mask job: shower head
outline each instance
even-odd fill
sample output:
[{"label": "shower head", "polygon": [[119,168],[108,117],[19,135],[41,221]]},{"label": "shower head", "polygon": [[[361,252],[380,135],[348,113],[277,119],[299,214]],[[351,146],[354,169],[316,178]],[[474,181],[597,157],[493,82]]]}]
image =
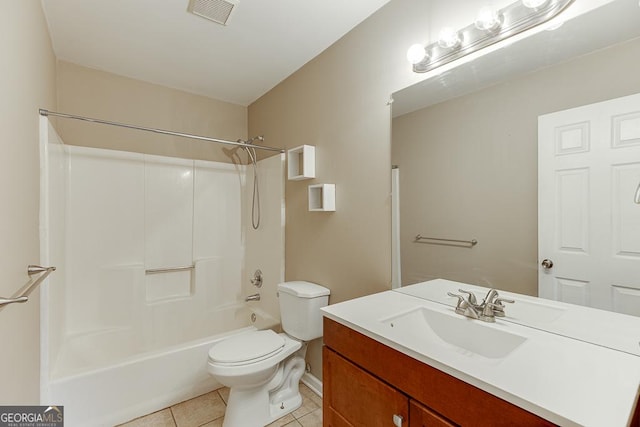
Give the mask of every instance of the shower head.
[{"label": "shower head", "polygon": [[255,137],[246,140],[242,139],[239,139],[238,142],[242,144],[251,145],[253,145],[253,141],[260,141],[260,142],[264,141],[264,136],[260,135],[256,136],[253,136]]},{"label": "shower head", "polygon": [[257,161],[257,156],[255,150],[252,146],[255,146],[254,141],[258,141],[260,142],[264,141],[264,137],[261,135],[254,137],[247,140],[238,139],[237,142],[244,145],[244,146],[239,147],[246,151],[249,156],[251,161],[255,165]]},{"label": "shower head", "polygon": [[254,141],[264,142],[264,137],[261,135],[258,136],[254,137],[249,139],[245,141],[240,140],[238,141],[248,145],[252,145]]}]

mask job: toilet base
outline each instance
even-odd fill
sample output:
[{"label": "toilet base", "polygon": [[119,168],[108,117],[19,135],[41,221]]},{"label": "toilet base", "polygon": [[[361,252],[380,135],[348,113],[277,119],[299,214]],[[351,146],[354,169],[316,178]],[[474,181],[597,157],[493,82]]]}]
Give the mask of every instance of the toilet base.
[{"label": "toilet base", "polygon": [[298,391],[297,395],[292,396],[285,400],[279,403],[270,405],[270,418],[268,422],[269,423],[273,422],[278,419],[283,417],[301,407],[302,403],[302,396]]},{"label": "toilet base", "polygon": [[223,427],[236,427],[245,426],[250,427],[264,426],[292,412],[300,407],[302,403],[302,397],[299,390],[299,382],[305,370],[305,359],[297,354],[282,362],[273,378],[261,387],[249,388],[231,387],[224,420]]}]

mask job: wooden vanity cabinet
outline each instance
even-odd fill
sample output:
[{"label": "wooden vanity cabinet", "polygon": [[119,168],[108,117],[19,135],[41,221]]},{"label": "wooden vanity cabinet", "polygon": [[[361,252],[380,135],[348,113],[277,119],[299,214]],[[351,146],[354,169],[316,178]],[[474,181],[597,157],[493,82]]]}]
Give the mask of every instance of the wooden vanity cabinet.
[{"label": "wooden vanity cabinet", "polygon": [[[402,392],[375,377],[333,351],[325,347],[323,351],[323,361],[325,380],[324,407],[324,425],[335,427],[358,426],[393,426],[394,416],[403,419],[402,426],[417,427],[453,427],[454,425],[421,404],[412,400]],[[327,394],[327,389],[332,391]]]},{"label": "wooden vanity cabinet", "polygon": [[402,427],[430,427],[459,426],[488,427],[513,426],[523,427],[532,426],[553,426],[554,424],[497,397],[408,356],[328,318],[324,318],[323,379],[323,426],[328,427],[354,426],[358,427],[393,426],[393,415],[400,415],[403,420]]}]

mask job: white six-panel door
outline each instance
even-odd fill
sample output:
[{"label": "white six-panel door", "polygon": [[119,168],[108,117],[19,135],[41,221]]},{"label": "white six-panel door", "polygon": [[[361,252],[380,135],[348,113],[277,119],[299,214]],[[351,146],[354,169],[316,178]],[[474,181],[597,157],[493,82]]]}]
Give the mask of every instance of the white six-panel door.
[{"label": "white six-panel door", "polygon": [[640,179],[640,94],[625,97],[541,116],[538,120],[539,170],[538,186],[539,202],[539,297],[547,298],[640,316],[640,205],[633,201]]}]

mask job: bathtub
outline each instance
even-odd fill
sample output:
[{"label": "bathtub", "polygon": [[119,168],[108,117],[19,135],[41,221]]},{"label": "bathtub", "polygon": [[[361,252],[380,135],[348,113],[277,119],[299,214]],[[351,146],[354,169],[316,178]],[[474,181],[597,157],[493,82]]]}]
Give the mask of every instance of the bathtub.
[{"label": "bathtub", "polygon": [[[207,352],[214,343],[232,335],[279,324],[276,285],[284,280],[284,154],[260,160],[261,224],[258,230],[251,229],[252,185],[247,184],[255,170],[234,164],[65,145],[46,118],[41,116],[40,262],[58,268],[40,287],[40,405],[64,405],[66,427],[112,426],[210,391],[218,386],[206,371]],[[260,290],[252,286],[249,279],[258,268],[266,279]],[[260,292],[261,302],[244,303],[246,296]],[[163,274],[149,274],[154,269],[164,269]]]},{"label": "bathtub", "polygon": [[[276,325],[277,321],[259,310],[244,307],[244,311],[247,325],[231,331],[152,352],[148,352],[123,360],[111,365],[68,375],[60,375],[48,382],[44,397],[48,404],[64,405],[66,427],[113,426],[192,398],[220,387],[218,383],[209,375],[206,368],[208,352],[212,345],[228,337]],[[252,314],[256,315],[255,322],[251,323]]]}]

